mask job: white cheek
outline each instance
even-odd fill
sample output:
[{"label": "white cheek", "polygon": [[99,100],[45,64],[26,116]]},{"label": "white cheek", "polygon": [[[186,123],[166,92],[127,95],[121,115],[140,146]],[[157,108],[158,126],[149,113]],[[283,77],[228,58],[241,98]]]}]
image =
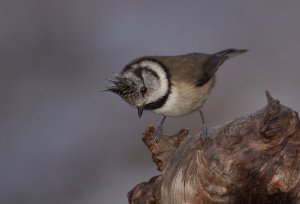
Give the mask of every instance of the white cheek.
[{"label": "white cheek", "polygon": [[166,95],[168,91],[168,82],[167,75],[163,68],[157,63],[149,60],[147,60],[139,63],[140,66],[142,67],[146,67],[152,70],[158,75],[159,79],[157,82],[158,84],[156,89],[152,95],[150,96],[149,101],[150,102],[156,101],[158,99]]}]

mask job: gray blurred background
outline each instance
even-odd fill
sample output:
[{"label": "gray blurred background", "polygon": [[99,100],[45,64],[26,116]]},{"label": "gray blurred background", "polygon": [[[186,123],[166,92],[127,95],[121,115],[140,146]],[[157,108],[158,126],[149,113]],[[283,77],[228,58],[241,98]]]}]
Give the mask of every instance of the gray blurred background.
[{"label": "gray blurred background", "polygon": [[[167,55],[184,54],[190,52],[215,52],[227,48],[246,48],[251,52],[227,61],[218,72],[218,82],[205,106],[204,111],[207,122],[210,127],[225,123],[232,119],[249,114],[265,106],[266,102],[264,91],[267,89],[284,104],[296,110],[300,110],[299,79],[300,23],[300,1],[263,1],[259,0],[247,1],[191,0],[185,1],[105,0],[26,0],[0,0],[0,7],[0,141],[0,204],[115,204],[127,202],[127,194],[136,184],[147,180],[158,173],[151,160],[150,153],[143,144],[140,138],[147,124],[159,124],[161,117],[149,112],[145,113],[142,119],[138,119],[137,111],[131,108],[116,95],[98,92],[108,85],[107,79],[120,70],[131,60],[139,56],[148,55]],[[172,135],[182,128],[190,128],[193,134],[200,130],[200,115],[196,113],[182,118],[168,118],[165,124],[165,132]]]}]

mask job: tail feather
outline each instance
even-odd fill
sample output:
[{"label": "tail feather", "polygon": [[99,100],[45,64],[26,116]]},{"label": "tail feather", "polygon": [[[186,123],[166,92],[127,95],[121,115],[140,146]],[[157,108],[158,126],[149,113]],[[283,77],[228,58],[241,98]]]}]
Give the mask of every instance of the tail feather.
[{"label": "tail feather", "polygon": [[228,58],[230,58],[244,53],[248,51],[249,50],[243,49],[228,49],[221,51],[214,54],[214,55],[219,56],[224,56]]},{"label": "tail feather", "polygon": [[212,54],[204,64],[203,66],[204,72],[203,76],[201,77],[197,83],[197,86],[201,86],[211,79],[211,78],[222,64],[228,59],[235,56],[239,55],[246,52],[248,50],[229,49],[228,49]]}]

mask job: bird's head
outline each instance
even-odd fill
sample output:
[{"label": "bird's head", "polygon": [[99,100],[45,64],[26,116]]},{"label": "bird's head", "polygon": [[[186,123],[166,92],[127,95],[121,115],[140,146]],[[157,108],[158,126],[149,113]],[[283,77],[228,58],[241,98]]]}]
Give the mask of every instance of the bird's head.
[{"label": "bird's head", "polygon": [[141,117],[144,109],[153,109],[152,105],[156,103],[166,95],[169,91],[169,83],[167,74],[162,65],[157,62],[148,59],[144,59],[126,66],[121,73],[115,75],[114,79],[110,80],[113,84],[113,86],[108,87],[107,90],[117,94],[130,105],[138,109],[139,118]]}]

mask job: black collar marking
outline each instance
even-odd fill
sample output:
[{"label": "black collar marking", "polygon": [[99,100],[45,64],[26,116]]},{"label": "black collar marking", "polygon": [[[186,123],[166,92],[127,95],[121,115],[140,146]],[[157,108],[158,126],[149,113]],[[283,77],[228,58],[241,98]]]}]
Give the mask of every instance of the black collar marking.
[{"label": "black collar marking", "polygon": [[165,103],[167,100],[171,92],[169,87],[168,91],[165,96],[164,96],[160,98],[156,101],[145,105],[144,108],[146,110],[153,110],[161,108]]}]

